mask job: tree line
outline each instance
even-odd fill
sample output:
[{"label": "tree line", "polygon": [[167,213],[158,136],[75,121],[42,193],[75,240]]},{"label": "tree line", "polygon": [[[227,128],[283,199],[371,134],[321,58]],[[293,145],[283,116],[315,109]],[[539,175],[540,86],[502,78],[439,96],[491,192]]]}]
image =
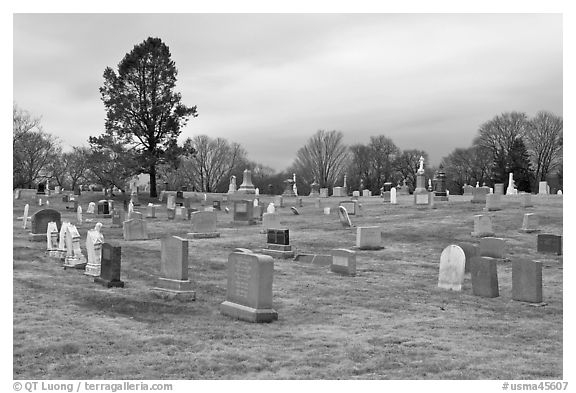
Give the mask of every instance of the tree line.
[{"label": "tree line", "polygon": [[[348,190],[366,188],[377,194],[386,182],[414,189],[420,155],[428,162],[428,152],[416,149],[401,150],[385,135],[372,136],[367,144],[344,145],[342,131],[318,130],[297,152],[293,164],[283,172],[276,172],[268,166],[248,159],[247,152],[239,143],[198,134],[178,145],[178,137],[189,119],[198,116],[197,106],[184,106],[180,93],[176,92],[177,70],[167,46],[158,38],[150,37],[124,56],[116,70],[108,66],[103,73],[104,82],[100,90],[101,98],[107,112],[103,134],[88,137],[88,146],[78,146],[67,152],[63,152],[60,140],[42,129],[41,119],[13,104],[13,188],[32,188],[44,181],[71,190],[80,185],[92,184],[106,188],[124,188],[130,178],[141,173],[150,174],[150,196],[155,197],[163,182],[172,190],[182,187],[203,192],[227,192],[231,175],[241,182],[244,169],[251,169],[253,183],[263,193],[280,194],[284,188],[284,181],[295,174],[300,195],[309,193],[311,183],[316,182],[321,187],[343,186],[346,174]],[[537,182],[554,172],[562,179],[563,119],[549,112],[541,111],[532,118],[521,112],[502,113],[481,125],[471,147],[457,149],[442,159],[441,166],[445,172],[449,191],[460,194],[463,184],[481,184],[508,183],[508,173],[512,172],[519,191],[530,191],[537,188]],[[433,178],[438,169],[426,164],[426,178]]]}]

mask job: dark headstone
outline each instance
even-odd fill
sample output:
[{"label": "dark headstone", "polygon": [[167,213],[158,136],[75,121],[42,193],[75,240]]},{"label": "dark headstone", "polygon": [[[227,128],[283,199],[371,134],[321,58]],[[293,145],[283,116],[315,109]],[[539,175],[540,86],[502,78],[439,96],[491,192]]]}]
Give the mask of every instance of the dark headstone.
[{"label": "dark headstone", "polygon": [[50,222],[55,222],[59,230],[61,227],[61,215],[58,211],[51,209],[43,209],[33,214],[31,218],[31,234],[42,234],[46,235],[48,224]]},{"label": "dark headstone", "polygon": [[471,260],[472,258],[480,255],[480,251],[479,247],[473,244],[469,243],[459,243],[458,246],[461,247],[465,254],[465,273],[469,273],[470,272],[470,268]]},{"label": "dark headstone", "polygon": [[214,200],[213,203],[213,208],[216,210],[220,211],[221,209],[221,202],[218,200]]},{"label": "dark headstone", "polygon": [[537,241],[537,251],[545,253],[554,253],[558,255],[562,255],[562,235],[546,234],[538,234]]},{"label": "dark headstone", "polygon": [[81,188],[82,187],[78,186],[74,189],[74,195],[80,196],[81,194]]},{"label": "dark headstone", "polygon": [[289,245],[289,230],[287,229],[268,229],[267,236],[267,243],[270,244]]},{"label": "dark headstone", "polygon": [[100,215],[109,215],[110,213],[110,211],[109,204],[107,200],[99,200],[97,206],[97,214]]},{"label": "dark headstone", "polygon": [[512,297],[514,300],[534,303],[542,303],[542,263],[540,262],[525,260],[514,260],[512,264]]},{"label": "dark headstone", "polygon": [[37,195],[45,195],[45,190],[46,186],[45,183],[39,183],[37,189]]},{"label": "dark headstone", "polygon": [[473,257],[471,261],[471,274],[473,294],[477,296],[488,297],[498,297],[499,295],[497,268],[497,260],[489,257]]},{"label": "dark headstone", "polygon": [[62,197],[62,202],[67,203],[69,202],[69,196],[68,194],[64,194]]},{"label": "dark headstone", "polygon": [[109,243],[103,243],[102,247],[101,270],[100,277],[95,277],[93,281],[103,285],[109,288],[112,287],[124,287],[124,282],[120,280],[121,268],[121,246],[114,246]]}]

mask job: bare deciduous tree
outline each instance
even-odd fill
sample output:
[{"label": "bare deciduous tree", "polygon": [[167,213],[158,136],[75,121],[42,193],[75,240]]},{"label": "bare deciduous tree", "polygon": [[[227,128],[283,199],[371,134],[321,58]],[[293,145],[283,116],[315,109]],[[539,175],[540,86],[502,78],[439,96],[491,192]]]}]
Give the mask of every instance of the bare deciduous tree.
[{"label": "bare deciduous tree", "polygon": [[181,168],[182,172],[188,183],[193,185],[196,190],[206,192],[226,191],[229,177],[241,164],[246,162],[246,151],[239,144],[234,142],[230,143],[226,139],[220,138],[213,139],[205,135],[199,135],[189,140],[184,144],[191,144],[196,151],[195,155],[187,159],[183,160]]},{"label": "bare deciduous tree", "polygon": [[305,179],[309,183],[315,180],[323,187],[333,186],[336,182],[339,176],[343,175],[347,164],[349,156],[347,147],[342,142],[343,134],[335,130],[328,132],[324,130],[319,130],[309,139],[305,146],[298,150],[295,161],[293,165],[297,173]]},{"label": "bare deciduous tree", "polygon": [[558,168],[562,163],[563,133],[563,118],[546,111],[540,111],[530,120],[525,137],[526,142],[533,168],[536,182],[546,180],[546,176],[550,171]]}]

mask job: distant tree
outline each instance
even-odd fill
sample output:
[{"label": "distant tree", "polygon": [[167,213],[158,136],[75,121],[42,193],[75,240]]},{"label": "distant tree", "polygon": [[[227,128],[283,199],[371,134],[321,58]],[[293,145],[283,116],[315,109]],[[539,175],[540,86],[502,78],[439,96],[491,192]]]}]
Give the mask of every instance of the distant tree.
[{"label": "distant tree", "polygon": [[405,180],[410,189],[414,190],[416,185],[416,177],[417,171],[419,167],[419,160],[422,155],[425,161],[425,168],[429,167],[428,160],[428,155],[425,151],[416,149],[411,149],[409,150],[403,150],[393,163],[393,168],[399,173],[403,180]]},{"label": "distant tree", "polygon": [[295,172],[301,176],[303,181],[310,183],[315,180],[323,187],[333,186],[336,182],[338,178],[344,174],[346,168],[348,157],[348,148],[342,143],[343,133],[334,130],[329,132],[323,130],[319,130],[307,141],[306,145],[298,150],[293,166]]},{"label": "distant tree", "polygon": [[393,163],[400,154],[400,150],[391,139],[383,135],[370,137],[369,147],[371,152],[371,170],[370,189],[372,192],[376,192],[383,186],[385,182],[392,182],[395,186],[400,179],[399,176],[395,176]]},{"label": "distant tree", "polygon": [[504,183],[507,178],[507,169],[510,153],[517,138],[522,138],[525,134],[529,123],[525,113],[517,112],[509,112],[496,116],[491,120],[481,125],[479,129],[479,136],[475,139],[474,144],[482,147],[491,153],[492,162],[492,181],[498,183]]},{"label": "distant tree", "polygon": [[239,144],[234,142],[230,143],[226,139],[220,138],[213,139],[205,135],[198,135],[191,139],[189,138],[185,144],[193,147],[195,154],[184,160],[182,164],[182,173],[188,184],[192,184],[196,190],[204,192],[227,192],[230,177],[235,170],[237,171],[244,167],[246,162],[246,151]]},{"label": "distant tree", "polygon": [[463,191],[462,187],[466,184],[475,186],[477,182],[481,185],[490,182],[492,163],[491,154],[486,149],[476,145],[468,148],[457,148],[441,161],[446,175],[447,187],[452,194],[459,194]]},{"label": "distant tree", "polygon": [[365,189],[370,189],[373,182],[372,174],[372,162],[374,159],[372,152],[369,146],[361,144],[356,144],[349,147],[350,153],[350,162],[347,173],[347,185],[350,190],[360,190],[360,184],[362,180]]},{"label": "distant tree", "polygon": [[48,178],[47,169],[48,165],[57,156],[60,151],[60,145],[58,139],[52,135],[43,131],[39,118],[35,118],[26,111],[19,109],[14,103],[13,110],[13,187],[33,188],[36,182],[42,181]]},{"label": "distant tree", "polygon": [[[530,157],[522,138],[517,138],[512,147],[508,159],[508,173],[512,172],[515,184],[518,191],[531,192],[531,181],[533,174],[531,168]],[[506,180],[506,187],[508,184],[508,180]]]},{"label": "distant tree", "polygon": [[526,146],[528,150],[534,171],[535,182],[544,181],[549,172],[560,167],[562,163],[563,135],[563,120],[561,116],[557,116],[547,111],[539,111],[529,122],[525,136]]},{"label": "distant tree", "polygon": [[105,188],[117,187],[124,190],[127,181],[137,173],[139,168],[136,155],[133,151],[127,149],[125,145],[116,141],[114,137],[108,135],[104,135],[96,142],[91,144],[90,154],[86,159],[89,164],[89,169],[85,175],[88,182],[100,184]]},{"label": "distant tree", "polygon": [[80,182],[86,180],[86,176],[91,163],[87,158],[90,157],[91,151],[88,147],[73,147],[72,151],[61,154],[55,158],[53,162],[49,167],[51,174],[51,178],[56,180],[57,185],[64,187],[65,185],[70,187],[70,189],[75,189]]},{"label": "distant tree", "polygon": [[[118,65],[118,74],[108,66],[104,72],[104,85],[99,89],[106,109],[105,135],[114,137],[117,142],[134,152],[140,171],[150,174],[150,196],[156,197],[156,170],[158,165],[169,160],[177,159],[182,154],[186,153],[177,144],[177,139],[190,116],[197,117],[196,107],[187,107],[181,103],[181,94],[174,92],[176,81],[177,71],[168,47],[158,38],[150,37],[128,53]],[[96,138],[90,137],[91,145],[105,142],[102,137]]]}]

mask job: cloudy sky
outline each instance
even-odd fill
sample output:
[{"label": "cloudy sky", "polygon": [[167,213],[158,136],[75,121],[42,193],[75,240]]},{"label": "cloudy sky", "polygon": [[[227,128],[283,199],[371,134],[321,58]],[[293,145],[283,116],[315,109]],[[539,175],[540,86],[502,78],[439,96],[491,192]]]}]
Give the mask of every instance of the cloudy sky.
[{"label": "cloudy sky", "polygon": [[250,159],[281,170],[291,164],[297,151],[317,129],[343,131],[347,144],[368,142],[370,136],[383,134],[389,137],[402,149],[416,148],[426,150],[435,165],[456,147],[469,147],[480,124],[503,112],[517,110],[532,116],[539,110],[547,110],[562,116],[563,51],[561,14],[16,14],[13,19],[13,99],[18,106],[40,116],[45,130],[59,137],[65,147],[87,145],[88,136],[103,133],[105,111],[98,92],[105,67],[116,67],[127,52],[150,36],[159,37],[169,46],[179,72],[177,88],[187,106],[197,105],[199,117],[188,122],[181,139],[199,134],[225,138],[240,143],[247,149]]}]

